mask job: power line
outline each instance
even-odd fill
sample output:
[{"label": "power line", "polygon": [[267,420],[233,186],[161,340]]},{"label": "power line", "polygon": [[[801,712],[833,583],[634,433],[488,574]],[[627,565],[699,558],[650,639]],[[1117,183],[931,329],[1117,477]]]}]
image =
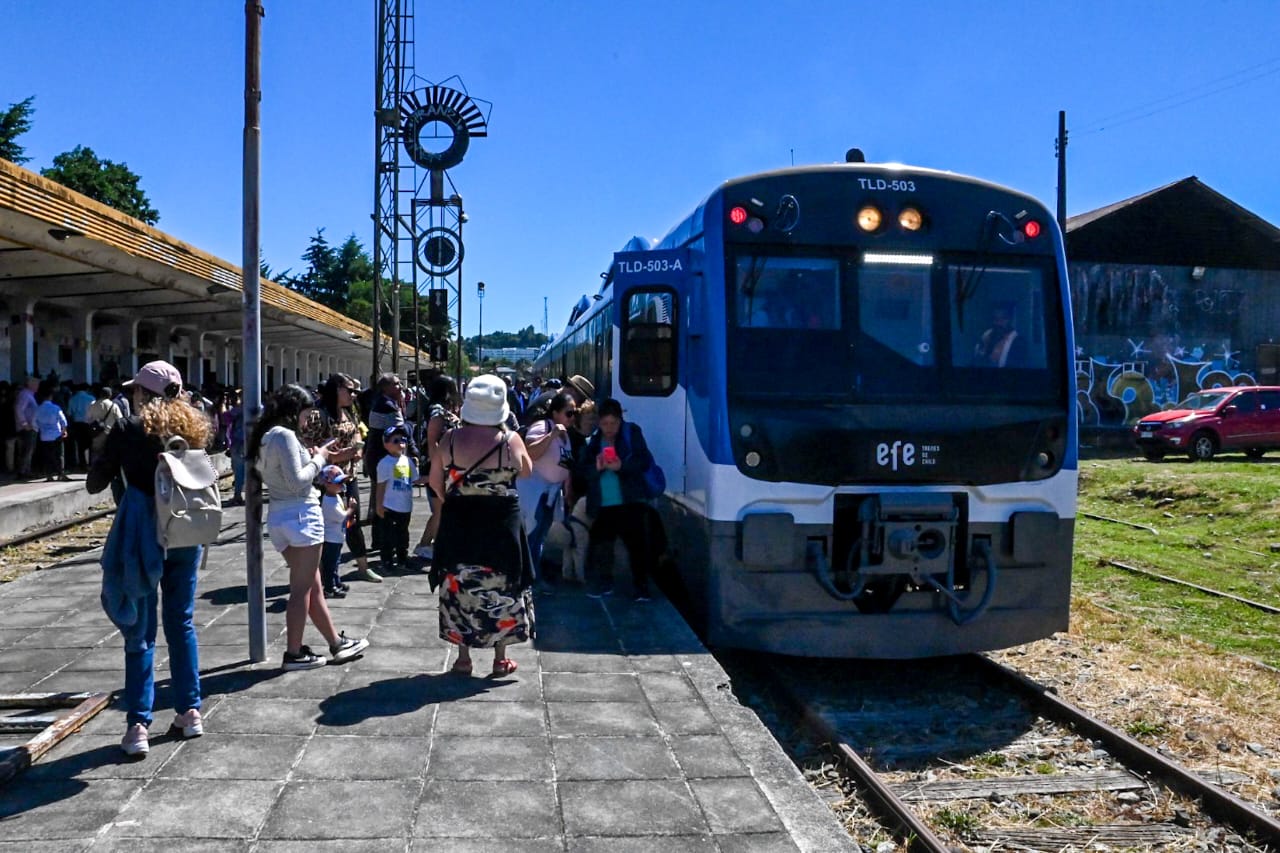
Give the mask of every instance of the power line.
[{"label": "power line", "polygon": [[[1185,90],[1087,122],[1084,129],[1075,131],[1076,136],[1097,133],[1185,105],[1247,84],[1280,72],[1280,57],[1276,57]],[[1215,85],[1230,80],[1235,80],[1222,86]],[[1255,74],[1250,73],[1263,68],[1267,69]],[[1242,79],[1235,79],[1245,74],[1252,74]],[[1203,91],[1207,87],[1215,87]]]}]

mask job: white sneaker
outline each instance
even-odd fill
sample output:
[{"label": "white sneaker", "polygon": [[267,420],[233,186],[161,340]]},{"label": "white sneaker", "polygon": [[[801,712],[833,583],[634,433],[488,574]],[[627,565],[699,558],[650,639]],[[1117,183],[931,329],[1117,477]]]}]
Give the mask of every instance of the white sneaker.
[{"label": "white sneaker", "polygon": [[339,643],[330,646],[333,663],[342,663],[355,657],[365,650],[369,645],[368,639],[360,639],[348,638],[343,631],[339,636]]},{"label": "white sneaker", "polygon": [[420,545],[415,549],[414,554],[417,557],[424,560],[429,560],[433,559],[433,545],[427,544],[429,545]]},{"label": "white sneaker", "polygon": [[297,654],[290,653],[286,650],[283,655],[282,670],[287,671],[296,671],[312,669],[324,666],[327,662],[324,658],[314,654],[308,646],[303,645]]},{"label": "white sneaker", "polygon": [[129,726],[121,742],[121,749],[127,755],[133,757],[145,757],[149,751],[148,729],[145,725],[138,723]]}]

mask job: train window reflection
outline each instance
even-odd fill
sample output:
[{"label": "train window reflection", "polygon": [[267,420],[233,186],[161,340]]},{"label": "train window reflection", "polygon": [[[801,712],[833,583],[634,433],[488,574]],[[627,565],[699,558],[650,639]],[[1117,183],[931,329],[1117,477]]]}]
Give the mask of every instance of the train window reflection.
[{"label": "train window reflection", "polygon": [[867,338],[881,345],[902,358],[920,367],[933,366],[935,359],[932,318],[931,268],[917,266],[868,266],[861,269],[858,276],[859,331]]},{"label": "train window reflection", "polygon": [[738,258],[735,298],[736,326],[747,328],[798,329],[839,329],[840,325],[838,262],[834,259],[812,258],[788,258],[756,256]]},{"label": "train window reflection", "polygon": [[948,285],[951,289],[952,316],[951,321],[952,359],[957,366],[989,369],[1010,368],[1045,369],[1048,363],[1042,276],[1040,270],[1014,267],[955,267],[948,271]]},{"label": "train window reflection", "polygon": [[667,289],[637,289],[628,293],[624,305],[621,350],[622,368],[619,379],[621,388],[630,395],[666,395],[674,391],[676,384],[675,298],[673,292]]}]

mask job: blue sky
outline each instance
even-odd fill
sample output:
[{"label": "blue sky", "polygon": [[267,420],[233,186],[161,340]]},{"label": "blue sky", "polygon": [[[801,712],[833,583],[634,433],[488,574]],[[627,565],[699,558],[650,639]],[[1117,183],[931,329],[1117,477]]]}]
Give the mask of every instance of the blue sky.
[{"label": "blue sky", "polygon": [[[1081,213],[1192,175],[1271,222],[1280,225],[1280,4],[1273,0],[1134,2],[856,2],[852,0],[701,2],[420,2],[416,9],[416,73],[435,83],[458,74],[472,96],[492,102],[489,138],[473,140],[466,161],[449,173],[467,206],[464,333],[476,333],[475,281],[486,281],[485,329],[542,328],[544,296],[548,298],[550,332],[560,331],[575,298],[598,287],[600,273],[632,234],[658,238],[724,179],[790,164],[837,161],[856,144],[874,161],[898,161],[971,174],[1029,192],[1053,208],[1057,174],[1053,143],[1059,109],[1068,114],[1068,213]],[[79,143],[137,171],[166,232],[237,264],[240,256],[244,4],[230,0],[0,0],[0,107],[35,94],[34,128],[21,139],[36,170]],[[371,247],[375,0],[267,0],[263,31],[263,249],[275,270],[293,267],[318,226],[334,244],[351,232]]]}]

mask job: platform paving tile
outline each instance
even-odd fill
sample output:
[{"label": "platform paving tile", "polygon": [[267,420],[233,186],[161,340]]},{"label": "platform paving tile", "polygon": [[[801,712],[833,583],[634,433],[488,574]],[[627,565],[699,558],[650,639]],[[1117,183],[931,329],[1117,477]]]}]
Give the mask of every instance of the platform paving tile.
[{"label": "platform paving tile", "polygon": [[219,734],[184,742],[173,758],[164,763],[157,775],[159,778],[212,779],[278,780],[286,777],[307,743],[307,738],[294,735]]},{"label": "platform paving tile", "polygon": [[681,671],[639,672],[638,680],[645,697],[654,705],[671,702],[689,702],[698,701],[699,697],[691,681]]},{"label": "platform paving tile", "polygon": [[770,804],[751,777],[728,777],[716,779],[694,779],[689,783],[714,833],[773,832],[783,830],[782,825]]},{"label": "platform paving tile", "polygon": [[506,839],[495,838],[470,839],[450,838],[444,844],[439,838],[414,838],[409,849],[410,853],[563,853],[566,849],[564,841],[561,837]]},{"label": "platform paving tile", "polygon": [[222,734],[242,733],[246,734],[275,733],[289,735],[310,735],[314,730],[318,714],[316,700],[307,698],[252,698],[231,694],[206,714],[205,728],[214,730]]},{"label": "platform paving tile", "polygon": [[122,806],[143,784],[142,780],[82,779],[61,779],[34,783],[20,779],[18,784],[6,784],[0,797],[0,839],[39,839],[43,840],[78,839],[95,834],[116,817]]},{"label": "platform paving tile", "polygon": [[203,780],[152,780],[119,814],[108,832],[108,837],[198,838],[251,838],[261,825],[277,796],[280,786],[279,781]]},{"label": "platform paving tile", "polygon": [[439,736],[433,739],[426,774],[428,778],[484,781],[525,781],[552,780],[557,775],[553,769],[551,746],[546,737],[513,737],[492,735],[481,737],[457,736]]},{"label": "platform paving tile", "polygon": [[678,779],[682,774],[663,738],[658,737],[590,737],[572,736],[552,738],[557,777],[562,780]]},{"label": "platform paving tile", "polygon": [[666,733],[673,735],[714,734],[720,731],[718,723],[702,702],[655,702],[653,706],[655,715]]},{"label": "platform paving tile", "polygon": [[708,735],[674,736],[670,738],[671,748],[686,777],[691,779],[714,777],[744,776],[748,774],[748,769],[734,751],[728,740],[721,734]]},{"label": "platform paving tile", "polygon": [[715,836],[721,853],[797,853],[800,849],[786,833],[775,832],[773,833],[745,834],[728,834]]},{"label": "platform paving tile", "polygon": [[22,639],[15,644],[27,647],[49,649],[72,648],[91,648],[101,645],[119,650],[123,661],[122,643],[115,629],[106,622],[104,617],[103,624],[97,627],[89,626],[74,628],[46,628],[33,631],[26,629],[15,629],[13,633],[7,630],[3,634],[22,633]]},{"label": "platform paving tile", "polygon": [[[58,587],[49,588],[50,594],[32,596],[21,603],[17,609],[32,611],[51,611],[64,612],[76,610],[85,610],[100,607],[99,600],[96,595],[52,592]],[[33,587],[37,593],[46,590],[41,587]],[[105,625],[106,617],[104,613],[103,619]]]},{"label": "platform paving tile", "polygon": [[254,848],[250,839],[211,839],[183,838],[178,846],[172,839],[160,838],[149,839],[137,838],[108,838],[100,841],[92,847],[92,853],[247,853]]},{"label": "platform paving tile", "polygon": [[[259,700],[272,699],[309,699],[313,700],[325,698],[337,692],[345,674],[342,667],[324,667],[309,671],[285,672],[280,669],[278,660],[273,657],[267,663],[251,669],[242,669],[226,680],[235,682],[233,691],[235,698]],[[202,678],[202,690],[207,694],[222,686],[207,676]],[[205,649],[201,647],[202,663]]]},{"label": "platform paving tile", "polygon": [[[56,637],[60,633],[53,629],[37,629],[33,630],[25,628],[10,628],[0,627],[0,650],[25,642],[36,648],[52,648],[51,643],[47,641],[42,643],[36,642],[29,642],[31,638],[46,634],[50,640]],[[7,603],[0,599],[0,610],[8,607]]]},{"label": "platform paving tile", "polygon": [[253,853],[386,853],[404,850],[404,842],[398,839],[393,844],[385,839],[355,839],[321,840],[317,839],[299,840],[260,840],[253,846]]},{"label": "platform paving tile", "polygon": [[646,702],[546,702],[552,735],[606,736],[649,735],[659,735],[658,724]]},{"label": "platform paving tile", "polygon": [[[52,783],[69,779],[145,780],[151,778],[179,747],[178,742],[161,736],[164,726],[155,726],[148,761],[136,761],[123,754],[119,747],[120,739],[124,731],[123,714],[118,729],[109,734],[87,734],[82,731],[63,740],[23,773],[18,782],[11,782],[10,786],[18,784]],[[4,790],[0,788],[0,798],[4,797]],[[0,829],[0,839],[5,833]]]},{"label": "platform paving tile", "polygon": [[0,853],[85,853],[94,842],[96,838],[90,837],[77,839],[45,840],[40,841],[30,840],[6,840],[4,836],[0,833]]},{"label": "platform paving tile", "polygon": [[374,698],[337,694],[321,701],[317,732],[318,736],[425,737],[430,735],[436,711],[434,704],[420,701],[396,702],[381,702]]},{"label": "platform paving tile", "polygon": [[301,760],[293,770],[293,779],[363,780],[404,780],[418,778],[427,762],[431,739],[421,736],[372,737],[366,736],[325,736],[319,731],[307,744]]},{"label": "platform paving tile", "polygon": [[308,839],[363,838],[404,839],[408,837],[419,787],[418,781],[357,781],[301,780],[287,783],[259,836],[263,839]]},{"label": "platform paving tile", "polygon": [[[47,675],[64,668],[77,657],[87,652],[87,650],[74,648],[66,649],[45,649],[20,645],[7,649],[0,657],[0,672],[29,672]],[[123,664],[123,654],[120,653],[120,663]]]},{"label": "platform paving tile", "polygon": [[625,702],[641,702],[645,698],[636,675],[629,674],[574,673],[548,673],[543,676],[544,694],[548,701],[565,702],[589,702],[602,701]]},{"label": "platform paving tile", "polygon": [[539,656],[541,669],[544,673],[559,672],[602,673],[630,673],[636,671],[633,663],[626,655],[617,652],[611,653],[590,654],[564,651],[540,651]]},{"label": "platform paving tile", "polygon": [[572,837],[568,839],[568,853],[719,853],[720,849],[712,837],[704,835],[617,837],[602,836],[588,837]]},{"label": "platform paving tile", "polygon": [[447,644],[438,638],[435,626],[406,626],[377,624],[372,627],[367,635],[372,647],[379,648],[401,647],[430,648],[442,647]]},{"label": "platform paving tile", "polygon": [[43,673],[27,692],[112,692],[123,688],[123,653],[121,653],[121,661],[118,668],[112,671],[89,672],[85,671],[60,671],[53,674]]},{"label": "platform paving tile", "polygon": [[435,734],[439,736],[483,736],[501,732],[504,736],[545,736],[547,732],[543,705],[535,702],[494,702],[484,705],[481,710],[473,703],[449,703],[441,705],[436,721]]},{"label": "platform paving tile", "polygon": [[559,785],[566,832],[569,836],[701,835],[709,833],[709,828],[683,780],[643,780],[597,781],[566,781]]},{"label": "platform paving tile", "polygon": [[20,606],[11,606],[6,601],[5,612],[5,628],[21,628],[36,629],[45,628],[60,623],[66,612],[55,612],[40,610],[25,609]]},{"label": "platform paving tile", "polygon": [[487,685],[487,689],[471,691],[457,700],[461,704],[500,702],[541,702],[543,697],[543,687],[532,663],[527,667],[522,664],[516,675],[502,678],[484,678],[482,673],[469,679],[463,677],[459,679],[464,682],[479,682]]},{"label": "platform paving tile", "polygon": [[[413,831],[414,837],[492,839],[554,838],[563,833],[553,783],[549,781],[465,781],[428,779]],[[489,849],[521,849],[521,844],[495,844]]]},{"label": "platform paving tile", "polygon": [[29,689],[37,682],[45,678],[48,674],[29,671],[25,672],[0,672],[0,694],[10,694],[28,692],[33,692]]}]

